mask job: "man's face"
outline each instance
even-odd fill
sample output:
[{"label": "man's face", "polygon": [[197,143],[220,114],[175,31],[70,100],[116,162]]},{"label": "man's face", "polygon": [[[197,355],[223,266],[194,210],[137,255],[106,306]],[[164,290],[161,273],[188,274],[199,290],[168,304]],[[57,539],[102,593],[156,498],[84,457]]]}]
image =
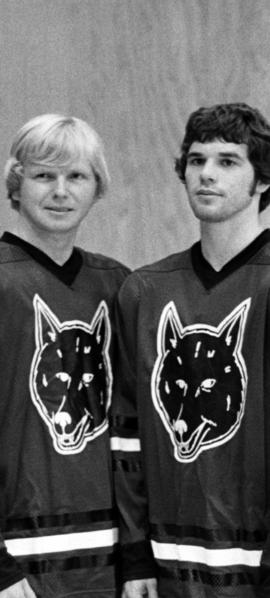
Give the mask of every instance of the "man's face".
[{"label": "man's face", "polygon": [[55,166],[40,164],[31,164],[24,167],[23,177],[20,190],[13,196],[19,203],[19,216],[28,222],[37,234],[46,231],[50,233],[60,233],[76,232],[81,222],[87,214],[94,201],[96,189],[96,181],[94,173],[88,161],[80,158],[71,164],[64,166]]},{"label": "man's face", "polygon": [[185,174],[185,182],[190,204],[195,216],[202,221],[209,222],[220,222],[228,220],[241,212],[245,212],[254,201],[258,207],[259,197],[265,186],[260,183],[255,183],[254,169],[247,155],[247,144],[238,144],[216,140],[207,143],[193,142],[189,149]]}]

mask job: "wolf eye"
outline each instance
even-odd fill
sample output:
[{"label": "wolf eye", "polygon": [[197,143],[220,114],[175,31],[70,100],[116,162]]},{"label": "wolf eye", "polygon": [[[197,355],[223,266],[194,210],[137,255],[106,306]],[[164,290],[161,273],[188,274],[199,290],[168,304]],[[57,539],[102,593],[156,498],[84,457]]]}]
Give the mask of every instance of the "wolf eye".
[{"label": "wolf eye", "polygon": [[66,372],[59,372],[56,374],[56,378],[60,379],[61,383],[62,382],[68,383],[70,380],[71,379],[69,374]]},{"label": "wolf eye", "polygon": [[216,379],[215,379],[207,378],[209,379],[205,379],[201,384],[201,390],[206,392],[210,392],[213,387],[216,383]]},{"label": "wolf eye", "polygon": [[182,390],[183,390],[183,394],[185,397],[188,389],[188,386],[186,382],[182,379],[179,379],[175,381],[176,385]]},{"label": "wolf eye", "polygon": [[82,377],[83,384],[86,386],[88,386],[93,379],[94,377],[95,376],[91,373],[84,373]]}]

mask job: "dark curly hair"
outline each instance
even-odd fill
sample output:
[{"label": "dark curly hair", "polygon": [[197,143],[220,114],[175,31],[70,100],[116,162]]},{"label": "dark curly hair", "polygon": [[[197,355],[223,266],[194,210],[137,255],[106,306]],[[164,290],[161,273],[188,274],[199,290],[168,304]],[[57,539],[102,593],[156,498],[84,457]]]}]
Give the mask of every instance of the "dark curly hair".
[{"label": "dark curly hair", "polygon": [[[186,127],[185,135],[181,147],[181,153],[180,157],[175,159],[175,169],[181,181],[185,183],[185,173],[187,161],[187,154],[192,143],[196,141],[204,143],[218,139],[226,142],[241,143],[247,144],[248,149],[247,153],[250,161],[254,168],[255,176],[255,180],[263,183],[270,184],[270,125],[258,110],[251,107],[244,103],[228,103],[226,104],[220,104],[209,107],[202,107],[192,113],[189,118]],[[260,212],[266,208],[270,202],[270,188],[261,194],[259,209]]]}]

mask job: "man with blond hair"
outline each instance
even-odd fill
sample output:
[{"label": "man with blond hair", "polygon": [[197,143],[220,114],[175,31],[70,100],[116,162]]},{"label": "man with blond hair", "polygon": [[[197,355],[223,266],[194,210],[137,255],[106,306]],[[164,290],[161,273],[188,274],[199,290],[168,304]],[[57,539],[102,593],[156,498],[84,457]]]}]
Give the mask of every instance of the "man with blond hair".
[{"label": "man with blond hair", "polygon": [[97,134],[84,120],[55,114],[45,114],[28,121],[15,136],[5,170],[7,193],[17,217],[14,227],[0,239],[0,500],[1,535],[0,556],[0,598],[38,598],[90,597],[115,598],[117,594],[115,563],[117,528],[111,482],[111,464],[108,431],[108,412],[110,408],[113,379],[114,327],[112,312],[115,295],[127,273],[127,269],[113,259],[84,251],[74,245],[79,226],[93,205],[107,190],[109,178],[101,142]]}]

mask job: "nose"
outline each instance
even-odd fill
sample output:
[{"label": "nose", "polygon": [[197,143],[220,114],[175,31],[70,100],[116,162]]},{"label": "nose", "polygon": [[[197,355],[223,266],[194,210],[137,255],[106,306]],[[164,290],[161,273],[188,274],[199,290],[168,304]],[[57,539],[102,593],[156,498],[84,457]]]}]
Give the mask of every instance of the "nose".
[{"label": "nose", "polygon": [[201,170],[200,173],[201,183],[209,181],[211,182],[216,180],[216,175],[217,177],[215,166],[213,162],[209,160],[207,160],[203,165]]},{"label": "nose", "polygon": [[54,193],[55,197],[66,197],[67,195],[67,182],[65,176],[61,174],[55,180]]}]

